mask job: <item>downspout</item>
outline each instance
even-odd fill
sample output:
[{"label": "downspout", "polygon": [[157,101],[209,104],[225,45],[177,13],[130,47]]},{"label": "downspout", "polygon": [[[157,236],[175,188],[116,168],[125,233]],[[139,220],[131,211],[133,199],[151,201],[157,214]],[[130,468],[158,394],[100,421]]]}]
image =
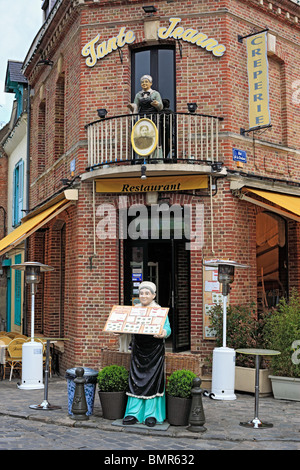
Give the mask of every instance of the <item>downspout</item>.
[{"label": "downspout", "polygon": [[29,207],[30,207],[29,201],[29,197],[30,191],[29,192],[30,182],[30,129],[31,125],[30,102],[30,96],[31,90],[30,85],[28,85],[28,89],[27,108],[27,146],[26,167],[26,208],[25,206],[26,215],[29,211]]},{"label": "downspout", "polygon": [[[31,89],[28,83],[27,100],[27,143],[26,148],[26,168],[25,185],[26,199],[25,214],[27,215],[29,211],[30,206],[29,202],[30,186],[30,126],[31,117],[30,110],[30,95]],[[27,324],[27,290],[24,285],[24,292],[23,313],[23,317],[22,334],[26,334],[25,328]],[[28,261],[28,240],[26,237],[24,244],[25,244],[24,261]]]}]

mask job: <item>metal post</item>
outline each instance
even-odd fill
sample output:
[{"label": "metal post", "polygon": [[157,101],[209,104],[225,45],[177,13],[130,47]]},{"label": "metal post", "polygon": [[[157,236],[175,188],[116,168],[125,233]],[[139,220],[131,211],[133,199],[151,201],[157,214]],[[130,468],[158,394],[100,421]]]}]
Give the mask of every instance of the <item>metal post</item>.
[{"label": "metal post", "polygon": [[191,391],[192,397],[191,409],[189,417],[189,426],[186,430],[193,432],[205,432],[206,430],[204,425],[206,421],[205,422],[205,417],[202,400],[202,395],[203,391],[200,387],[202,382],[200,378],[197,377],[193,379],[193,387]]},{"label": "metal post", "polygon": [[227,296],[225,295],[223,295],[223,346],[225,349],[226,345],[226,338],[227,320]]},{"label": "metal post", "polygon": [[259,368],[260,356],[258,355],[256,355],[255,360],[255,369],[256,367],[255,374],[255,418],[258,419],[259,400]]},{"label": "metal post", "polygon": [[31,284],[31,342],[35,341],[34,340],[34,321],[35,303],[35,294],[36,286],[35,284]]},{"label": "metal post", "polygon": [[86,414],[88,410],[85,394],[84,386],[85,382],[84,375],[84,367],[80,367],[75,370],[76,377],[74,380],[75,385],[75,389],[72,407],[73,416],[71,416],[71,419],[83,421],[84,420],[88,420],[89,416]]},{"label": "metal post", "polygon": [[49,372],[50,344],[50,339],[47,339],[46,346],[46,354],[45,375],[45,380],[44,395],[44,399],[42,403],[38,405],[30,405],[29,408],[39,410],[48,410],[61,409],[61,407],[60,406],[50,405],[48,401],[48,380]]}]

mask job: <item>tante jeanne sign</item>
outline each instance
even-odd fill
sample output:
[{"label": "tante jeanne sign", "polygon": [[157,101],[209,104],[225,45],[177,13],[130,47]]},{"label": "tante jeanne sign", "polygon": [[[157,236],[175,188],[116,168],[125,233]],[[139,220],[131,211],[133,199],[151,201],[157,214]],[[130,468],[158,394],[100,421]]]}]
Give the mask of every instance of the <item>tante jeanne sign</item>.
[{"label": "tante jeanne sign", "polygon": [[[194,44],[208,51],[211,51],[214,56],[220,57],[226,52],[226,47],[213,38],[209,38],[206,34],[198,32],[197,30],[190,28],[186,29],[178,25],[182,19],[178,18],[170,18],[170,25],[167,27],[159,27],[157,34],[159,39],[167,39],[171,38],[178,39]],[[82,48],[82,54],[86,59],[86,65],[89,67],[93,67],[97,62],[97,60],[101,59],[113,51],[123,47],[124,45],[133,43],[136,39],[135,33],[131,30],[127,31],[125,27],[122,27],[117,36],[112,37],[99,43],[100,38],[100,34],[98,34]]]}]

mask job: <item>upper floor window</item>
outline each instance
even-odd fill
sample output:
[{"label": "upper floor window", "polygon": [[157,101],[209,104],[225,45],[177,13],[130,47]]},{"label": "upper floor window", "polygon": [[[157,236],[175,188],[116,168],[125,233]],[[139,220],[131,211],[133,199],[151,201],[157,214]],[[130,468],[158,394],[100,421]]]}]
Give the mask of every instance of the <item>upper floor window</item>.
[{"label": "upper floor window", "polygon": [[170,109],[176,112],[176,92],[175,69],[175,51],[174,47],[166,46],[162,46],[158,47],[150,47],[143,49],[133,50],[132,55],[132,102],[135,96],[141,89],[140,80],[143,75],[147,74],[152,76],[153,82],[152,88],[160,93],[162,99],[168,99],[170,102]]},{"label": "upper floor window", "polygon": [[13,198],[12,223],[14,227],[20,223],[23,216],[23,210],[24,176],[24,161],[20,160],[16,165],[13,172]]}]

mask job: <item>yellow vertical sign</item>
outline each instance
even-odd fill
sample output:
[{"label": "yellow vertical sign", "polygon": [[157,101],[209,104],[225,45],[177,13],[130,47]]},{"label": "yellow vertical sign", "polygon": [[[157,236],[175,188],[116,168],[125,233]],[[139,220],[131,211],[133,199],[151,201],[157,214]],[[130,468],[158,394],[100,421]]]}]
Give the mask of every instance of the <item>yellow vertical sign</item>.
[{"label": "yellow vertical sign", "polygon": [[268,60],[267,57],[267,32],[266,31],[247,37],[247,63],[249,92],[249,125],[250,129],[253,128],[270,125],[269,98]]}]

